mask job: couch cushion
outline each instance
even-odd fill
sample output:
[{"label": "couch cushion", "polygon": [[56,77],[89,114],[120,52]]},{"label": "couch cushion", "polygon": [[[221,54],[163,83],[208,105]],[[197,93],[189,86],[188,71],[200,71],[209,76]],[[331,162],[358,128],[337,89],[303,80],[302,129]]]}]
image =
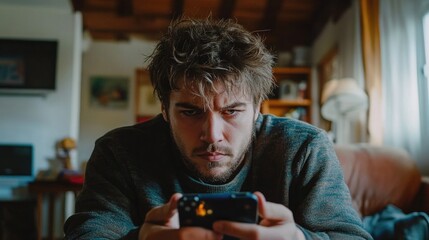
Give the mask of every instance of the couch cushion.
[{"label": "couch cushion", "polygon": [[392,204],[404,210],[410,209],[410,205],[416,194],[420,186],[421,180],[421,176],[417,168],[415,163],[404,150],[388,147],[378,147],[367,144],[354,144],[352,145],[336,145],[335,149],[338,157],[343,169],[345,180],[350,190],[354,206],[362,216],[367,216],[375,213],[379,211],[389,204]]}]

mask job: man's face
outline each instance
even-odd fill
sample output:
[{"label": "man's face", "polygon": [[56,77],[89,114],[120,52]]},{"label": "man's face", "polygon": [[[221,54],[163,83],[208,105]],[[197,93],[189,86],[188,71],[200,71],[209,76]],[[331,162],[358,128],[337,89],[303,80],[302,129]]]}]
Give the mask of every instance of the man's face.
[{"label": "man's face", "polygon": [[[192,94],[189,88],[172,91],[170,98],[170,104],[168,109],[163,109],[163,115],[165,120],[169,122],[174,139],[183,157],[184,164],[195,176],[208,183],[221,183],[227,181],[235,173],[241,162],[251,143],[254,125],[259,109],[255,109],[251,97],[240,94],[227,94],[222,91],[214,96],[211,101],[209,107],[204,106],[203,99]],[[216,86],[217,90],[221,88],[218,83]]]}]

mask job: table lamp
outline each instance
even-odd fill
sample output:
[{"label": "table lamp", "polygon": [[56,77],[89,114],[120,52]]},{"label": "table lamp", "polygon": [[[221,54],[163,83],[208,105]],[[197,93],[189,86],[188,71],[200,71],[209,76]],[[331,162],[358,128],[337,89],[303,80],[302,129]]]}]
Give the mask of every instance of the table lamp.
[{"label": "table lamp", "polygon": [[325,84],[323,88],[321,100],[322,104],[321,113],[322,117],[328,120],[332,121],[332,130],[335,137],[334,141],[337,143],[347,143],[347,139],[349,131],[349,127],[347,125],[349,121],[356,117],[363,111],[367,110],[368,106],[368,98],[365,92],[360,88],[355,80],[351,78],[344,78],[342,79],[332,79]]}]

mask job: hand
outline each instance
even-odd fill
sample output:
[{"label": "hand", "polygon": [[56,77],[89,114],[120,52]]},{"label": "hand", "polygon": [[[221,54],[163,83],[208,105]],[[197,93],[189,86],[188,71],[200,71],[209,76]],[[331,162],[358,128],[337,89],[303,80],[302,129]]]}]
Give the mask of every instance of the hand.
[{"label": "hand", "polygon": [[258,192],[254,192],[258,199],[259,216],[263,219],[260,221],[259,225],[227,221],[218,221],[213,224],[213,228],[215,232],[236,237],[240,239],[249,240],[260,240],[264,239],[275,240],[305,240],[305,237],[303,233],[296,225],[294,221],[292,212],[289,209],[282,205],[266,201],[262,193]]},{"label": "hand", "polygon": [[156,207],[152,209],[146,214],[145,221],[141,227],[139,233],[139,240],[162,240],[169,239],[173,240],[178,239],[190,239],[213,240],[217,240],[222,239],[222,235],[206,229],[198,227],[188,227],[179,229],[179,224],[177,208],[178,201],[182,194],[176,193],[170,198],[169,202],[161,206]]}]

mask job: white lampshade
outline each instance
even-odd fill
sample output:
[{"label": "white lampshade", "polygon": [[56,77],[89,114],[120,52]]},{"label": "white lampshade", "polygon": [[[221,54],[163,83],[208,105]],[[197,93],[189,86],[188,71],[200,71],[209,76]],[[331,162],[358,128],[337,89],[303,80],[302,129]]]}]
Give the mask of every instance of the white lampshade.
[{"label": "white lampshade", "polygon": [[324,118],[331,121],[336,121],[341,118],[345,118],[353,116],[367,109],[368,107],[368,98],[365,92],[360,88],[355,80],[351,78],[346,78],[342,79],[334,79],[327,82],[324,87],[322,93],[321,102],[322,100],[322,106],[321,113]]}]

